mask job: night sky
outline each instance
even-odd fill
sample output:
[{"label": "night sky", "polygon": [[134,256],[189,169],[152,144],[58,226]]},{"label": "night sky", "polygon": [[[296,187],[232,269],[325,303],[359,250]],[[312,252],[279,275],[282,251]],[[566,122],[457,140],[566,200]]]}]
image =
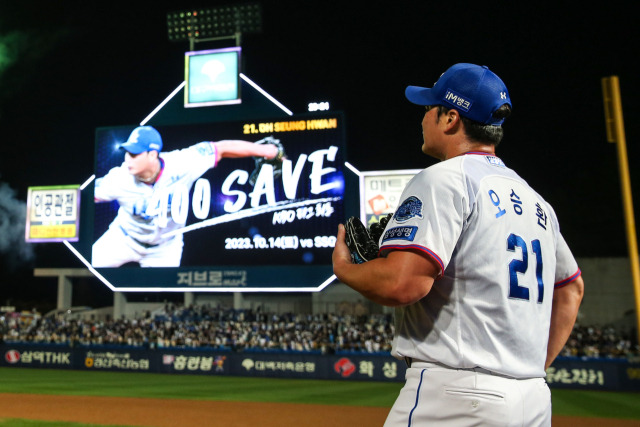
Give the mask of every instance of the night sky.
[{"label": "night sky", "polygon": [[[616,146],[606,141],[601,85],[601,78],[616,74],[620,79],[632,188],[638,193],[639,115],[636,99],[640,99],[635,56],[638,50],[636,14],[609,1],[594,8],[547,5],[541,2],[485,2],[469,7],[464,2],[343,2],[339,1],[260,1],[263,13],[263,32],[243,35],[243,72],[294,113],[305,113],[309,102],[330,102],[331,110],[345,112],[349,162],[362,171],[423,168],[435,162],[420,152],[422,108],[409,103],[403,96],[406,85],[431,86],[444,70],[458,61],[487,65],[506,82],[513,104],[513,115],[505,122],[505,138],[496,153],[554,206],[564,235],[577,257],[626,256],[627,251]],[[155,6],[110,2],[101,7],[92,2],[6,1],[0,5],[0,269],[0,305],[36,297],[55,298],[55,283],[33,278],[33,267],[82,267],[62,244],[24,244],[24,206],[29,185],[81,184],[93,173],[95,128],[105,126],[138,124],[184,79],[184,55],[189,43],[168,41],[165,14],[191,7],[216,7],[233,2],[155,2]],[[636,213],[640,208],[640,195],[634,199]]]}]

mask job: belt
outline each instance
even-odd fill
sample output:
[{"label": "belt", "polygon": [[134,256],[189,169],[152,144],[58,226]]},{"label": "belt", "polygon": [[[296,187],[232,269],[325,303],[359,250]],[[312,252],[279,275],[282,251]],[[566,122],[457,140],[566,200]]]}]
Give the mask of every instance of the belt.
[{"label": "belt", "polygon": [[124,234],[126,236],[130,238],[135,242],[146,249],[147,249],[158,246],[160,244],[150,244],[142,242],[134,238],[127,233],[125,229],[121,226],[120,227],[120,228]]},{"label": "belt", "polygon": [[408,357],[404,357],[404,361],[409,369],[414,363],[420,363],[428,365],[432,365],[432,367],[442,368],[447,369],[461,371],[471,371],[491,375],[503,377],[508,378],[514,378],[512,377],[495,372],[480,367],[468,368],[457,368],[448,366],[441,363],[435,362],[425,362]]},{"label": "belt", "polygon": [[141,242],[136,239],[135,239],[131,237],[135,242],[146,249],[158,246],[158,244],[150,244]]}]

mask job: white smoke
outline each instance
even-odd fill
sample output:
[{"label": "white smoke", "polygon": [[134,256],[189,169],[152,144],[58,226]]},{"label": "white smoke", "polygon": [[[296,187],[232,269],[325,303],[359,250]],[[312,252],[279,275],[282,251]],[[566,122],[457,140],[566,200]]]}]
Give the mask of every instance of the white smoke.
[{"label": "white smoke", "polygon": [[21,264],[31,262],[35,257],[34,245],[25,241],[26,216],[26,202],[16,199],[16,192],[5,183],[0,183],[0,257],[6,261],[8,267],[16,267]]}]

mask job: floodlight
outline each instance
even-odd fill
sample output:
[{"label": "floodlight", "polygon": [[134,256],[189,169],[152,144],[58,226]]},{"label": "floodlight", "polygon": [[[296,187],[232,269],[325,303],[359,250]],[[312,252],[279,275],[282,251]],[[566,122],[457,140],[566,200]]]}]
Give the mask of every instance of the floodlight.
[{"label": "floodlight", "polygon": [[262,18],[261,7],[257,4],[246,4],[242,5],[233,5],[210,8],[192,9],[184,11],[171,12],[167,13],[167,21],[168,37],[170,41],[180,41],[198,39],[206,39],[232,36],[238,33],[256,33],[262,31]]}]

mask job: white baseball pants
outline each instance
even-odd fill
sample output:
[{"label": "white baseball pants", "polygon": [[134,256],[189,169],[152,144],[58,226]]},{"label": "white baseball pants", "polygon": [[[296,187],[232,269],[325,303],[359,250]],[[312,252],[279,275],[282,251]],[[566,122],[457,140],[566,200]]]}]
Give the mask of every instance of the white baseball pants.
[{"label": "white baseball pants", "polygon": [[476,426],[522,426],[530,427],[551,425],[551,397],[549,388],[543,378],[523,379],[515,379],[492,374],[483,369],[471,369],[457,370],[430,363],[414,362],[406,372],[406,382],[391,410],[384,425],[386,427],[433,426],[453,426],[457,427]]}]

